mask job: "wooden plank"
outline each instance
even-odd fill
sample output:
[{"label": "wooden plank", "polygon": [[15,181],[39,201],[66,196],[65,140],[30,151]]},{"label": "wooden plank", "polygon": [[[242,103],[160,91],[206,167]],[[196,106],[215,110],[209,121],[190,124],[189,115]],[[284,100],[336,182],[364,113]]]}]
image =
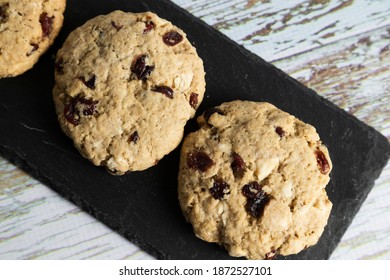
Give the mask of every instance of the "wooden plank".
[{"label": "wooden plank", "polygon": [[195,1],[175,0],[175,2],[250,50],[268,61],[273,61],[287,57],[325,45],[390,24],[390,1],[384,0],[379,1],[361,0],[297,0],[293,1],[277,0],[223,0],[219,1],[201,0]]},{"label": "wooden plank", "polygon": [[[309,1],[255,0],[173,0],[178,4],[214,26],[255,53],[268,60],[273,61],[277,66],[367,123],[373,126],[390,138],[389,106],[390,74],[386,68],[390,63],[389,43],[390,25],[390,0],[372,1],[367,0],[343,1],[313,0]],[[0,259],[26,258],[31,259],[76,259],[93,258],[116,259],[146,259],[150,257],[112,231],[12,165],[0,157]],[[388,165],[332,257],[334,259],[354,259],[358,258],[383,259],[390,259],[389,224],[382,221],[389,221],[390,198],[390,165]]]},{"label": "wooden plank", "polygon": [[306,53],[282,60],[274,62],[274,64],[323,96],[381,132],[390,139],[390,96],[389,92],[390,88],[390,25],[370,32],[359,35],[318,48]]},{"label": "wooden plank", "polygon": [[57,194],[0,157],[0,259],[152,259],[149,255],[141,251],[135,246],[122,237]]}]

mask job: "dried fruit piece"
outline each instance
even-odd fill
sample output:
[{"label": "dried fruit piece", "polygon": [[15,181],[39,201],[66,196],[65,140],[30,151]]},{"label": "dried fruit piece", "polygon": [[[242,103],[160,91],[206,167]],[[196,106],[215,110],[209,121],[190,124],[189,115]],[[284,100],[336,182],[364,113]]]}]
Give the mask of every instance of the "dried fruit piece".
[{"label": "dried fruit piece", "polygon": [[7,20],[8,19],[6,11],[8,10],[9,4],[8,3],[1,6],[0,7],[0,24],[3,23],[5,23]]},{"label": "dried fruit piece", "polygon": [[275,129],[275,131],[280,137],[281,138],[287,133],[279,126],[278,125]]},{"label": "dried fruit piece", "polygon": [[89,88],[93,90],[96,88],[95,84],[96,80],[96,76],[94,73],[89,80],[85,80],[85,78],[83,77],[79,77],[79,81],[80,80]]},{"label": "dried fruit piece", "polygon": [[53,29],[53,24],[54,16],[51,17],[50,18],[46,12],[43,12],[40,16],[39,21],[41,25],[42,29],[42,36],[43,38],[48,37],[51,33]]},{"label": "dried fruit piece", "polygon": [[83,115],[94,115],[92,114],[96,112],[96,106],[98,102],[91,99],[87,99],[82,97],[80,97],[76,99],[76,106],[78,106],[79,111],[83,113]]},{"label": "dried fruit piece", "polygon": [[246,166],[244,161],[242,157],[238,154],[234,152],[232,155],[232,158],[233,160],[231,164],[231,167],[233,171],[234,176],[237,177],[242,177],[244,174],[246,170]]},{"label": "dried fruit piece", "polygon": [[170,87],[166,86],[157,86],[153,88],[152,87],[152,91],[158,92],[163,94],[168,97],[168,98],[173,99],[173,91]]},{"label": "dried fruit piece", "polygon": [[123,27],[123,25],[118,25],[113,21],[111,21],[111,25],[118,31],[122,29]]},{"label": "dried fruit piece", "polygon": [[199,170],[203,172],[207,171],[214,163],[212,159],[205,153],[200,151],[198,151],[190,153],[187,159],[187,164],[189,168],[195,169]]},{"label": "dried fruit piece", "polygon": [[74,125],[78,125],[80,120],[81,115],[86,115],[84,116],[93,115],[96,111],[96,106],[98,102],[91,99],[87,99],[83,97],[77,97],[72,99],[71,100],[71,101],[65,105],[64,110],[64,115],[68,122],[72,123]]},{"label": "dried fruit piece", "polygon": [[224,114],[220,109],[216,108],[211,108],[207,110],[203,113],[203,116],[206,122],[208,122],[209,118],[215,113],[217,113],[221,115],[225,115]]},{"label": "dried fruit piece", "polygon": [[251,216],[255,218],[259,218],[263,213],[265,207],[271,198],[262,190],[262,186],[256,181],[250,183],[243,186],[242,191],[243,195],[247,198],[246,209],[246,210]]},{"label": "dried fruit piece", "polygon": [[262,186],[256,181],[254,181],[250,183],[243,186],[242,191],[243,195],[248,198],[250,199],[254,199],[256,196],[258,192],[262,190]]},{"label": "dried fruit piece", "polygon": [[170,46],[174,46],[181,42],[183,40],[183,36],[179,33],[176,31],[169,31],[163,35],[163,41],[166,45]]},{"label": "dried fruit piece", "polygon": [[145,22],[145,29],[143,30],[143,34],[147,34],[148,33],[152,30],[153,30],[155,25],[154,25],[153,21],[149,21]]},{"label": "dried fruit piece", "polygon": [[330,166],[328,161],[326,157],[322,151],[320,150],[318,150],[315,152],[317,163],[320,169],[320,172],[325,175],[330,171]]},{"label": "dried fruit piece", "polygon": [[137,142],[140,138],[137,131],[135,131],[130,135],[129,140],[130,142],[134,142],[136,144]]},{"label": "dried fruit piece", "polygon": [[30,43],[30,44],[32,47],[32,48],[27,54],[26,52],[26,56],[31,56],[35,51],[39,49],[39,45],[34,43]]},{"label": "dried fruit piece", "polygon": [[75,103],[73,99],[72,101],[66,104],[64,108],[64,117],[65,117],[67,121],[76,126],[77,125],[79,124],[79,117],[75,112]]},{"label": "dried fruit piece", "polygon": [[144,81],[145,80],[149,77],[151,73],[154,69],[154,65],[146,65],[146,63],[147,55],[141,55],[137,57],[136,57],[132,64],[131,69],[131,70],[135,75],[136,73],[137,78]]},{"label": "dried fruit piece", "polygon": [[220,178],[218,178],[214,180],[213,187],[212,187],[209,189],[210,193],[213,197],[213,198],[221,200],[225,195],[230,193],[229,189],[229,185],[223,180]]},{"label": "dried fruit piece", "polygon": [[64,62],[62,58],[59,58],[55,63],[55,69],[57,72],[57,73],[61,75],[64,74]]},{"label": "dried fruit piece", "polygon": [[195,109],[196,109],[196,108],[198,104],[198,94],[196,93],[191,93],[189,102],[191,107]]},{"label": "dried fruit piece", "polygon": [[145,70],[142,74],[141,74],[139,79],[144,80],[145,80],[149,77],[151,73],[154,69],[155,68],[152,64],[152,66],[146,65]]}]

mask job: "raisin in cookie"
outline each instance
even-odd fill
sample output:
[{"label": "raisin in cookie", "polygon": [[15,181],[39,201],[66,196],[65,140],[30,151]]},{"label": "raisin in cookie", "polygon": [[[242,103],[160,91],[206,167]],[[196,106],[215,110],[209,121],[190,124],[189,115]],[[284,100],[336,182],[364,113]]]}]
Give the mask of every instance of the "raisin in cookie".
[{"label": "raisin in cookie", "polygon": [[178,146],[182,139],[186,122],[195,115],[196,110],[203,99],[205,88],[205,74],[202,61],[182,30],[165,20],[150,12],[140,13],[127,13],[119,11],[91,19],[71,33],[57,54],[56,61],[55,85],[53,95],[59,122],[64,132],[73,140],[76,147],[82,154],[96,165],[106,166],[109,171],[119,175],[130,171],[143,170],[156,164],[160,159]]},{"label": "raisin in cookie", "polygon": [[63,13],[65,9],[66,0],[0,0],[0,78],[16,76],[23,73],[33,67],[40,57],[52,44],[61,29],[63,22]]},{"label": "raisin in cookie", "polygon": [[294,254],[316,243],[321,235],[327,222],[332,206],[325,191],[332,165],[327,148],[321,143],[314,127],[303,122],[270,104],[245,101],[233,101],[205,111],[197,120],[201,128],[197,131],[188,135],[183,142],[181,153],[178,190],[180,205],[187,220],[192,223],[196,236],[208,242],[217,242],[226,248],[231,256],[243,256],[249,259],[269,259],[278,254],[285,255]]}]

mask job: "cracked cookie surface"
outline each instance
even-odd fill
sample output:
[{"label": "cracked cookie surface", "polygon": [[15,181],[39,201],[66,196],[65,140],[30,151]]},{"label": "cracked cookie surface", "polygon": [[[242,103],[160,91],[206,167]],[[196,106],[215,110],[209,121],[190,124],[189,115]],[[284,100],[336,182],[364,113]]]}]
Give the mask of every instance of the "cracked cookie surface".
[{"label": "cracked cookie surface", "polygon": [[42,54],[51,46],[58,34],[63,24],[63,13],[65,9],[66,0],[0,0],[0,78],[17,76],[32,68]]},{"label": "cracked cookie surface", "polygon": [[186,122],[193,117],[203,98],[205,87],[205,75],[202,61],[182,30],[165,20],[150,12],[140,13],[126,13],[119,10],[106,15],[102,15],[88,21],[70,34],[56,56],[55,75],[56,84],[53,90],[53,95],[59,122],[63,130],[73,141],[75,146],[83,156],[89,159],[96,165],[106,166],[110,172],[119,175],[131,171],[143,170],[156,164],[160,159],[178,146],[182,139]]},{"label": "cracked cookie surface", "polygon": [[244,257],[251,259],[271,259],[277,254],[285,255],[295,254],[312,245],[316,244],[324,229],[331,211],[332,205],[327,196],[325,188],[330,179],[329,175],[332,165],[327,148],[322,144],[314,127],[301,121],[285,112],[268,103],[259,103],[247,101],[232,101],[206,111],[197,119],[200,129],[186,137],[182,146],[178,179],[178,192],[180,204],[186,220],[190,222],[197,237],[209,242],[217,242],[226,248],[231,256]]}]

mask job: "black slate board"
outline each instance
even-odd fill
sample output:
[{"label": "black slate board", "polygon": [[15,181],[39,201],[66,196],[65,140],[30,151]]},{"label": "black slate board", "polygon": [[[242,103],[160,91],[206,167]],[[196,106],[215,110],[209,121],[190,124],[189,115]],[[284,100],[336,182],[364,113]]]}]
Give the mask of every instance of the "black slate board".
[{"label": "black slate board", "polygon": [[[201,241],[194,236],[190,225],[186,223],[181,213],[177,199],[177,177],[179,149],[164,158],[158,165],[143,172],[137,172],[120,177],[111,176],[103,168],[95,167],[80,156],[70,141],[61,131],[57,122],[51,95],[53,84],[53,56],[62,44],[69,32],[92,17],[118,9],[134,12],[151,10],[184,29],[204,60],[207,80],[207,95],[198,112],[226,101],[240,99],[270,102],[316,127],[324,143],[328,146],[334,165],[327,191],[334,205],[329,222],[318,244],[286,259],[327,259],[338,243],[385,165],[390,155],[390,147],[387,139],[372,128],[360,122],[273,66],[241,47],[188,13],[166,0],[157,1],[153,0],[140,1],[113,0],[109,1],[68,0],[64,27],[55,44],[32,70],[19,77],[0,80],[0,154],[26,171],[157,258],[166,259],[231,259],[219,246]],[[187,131],[194,128],[194,120],[188,124]]]}]

